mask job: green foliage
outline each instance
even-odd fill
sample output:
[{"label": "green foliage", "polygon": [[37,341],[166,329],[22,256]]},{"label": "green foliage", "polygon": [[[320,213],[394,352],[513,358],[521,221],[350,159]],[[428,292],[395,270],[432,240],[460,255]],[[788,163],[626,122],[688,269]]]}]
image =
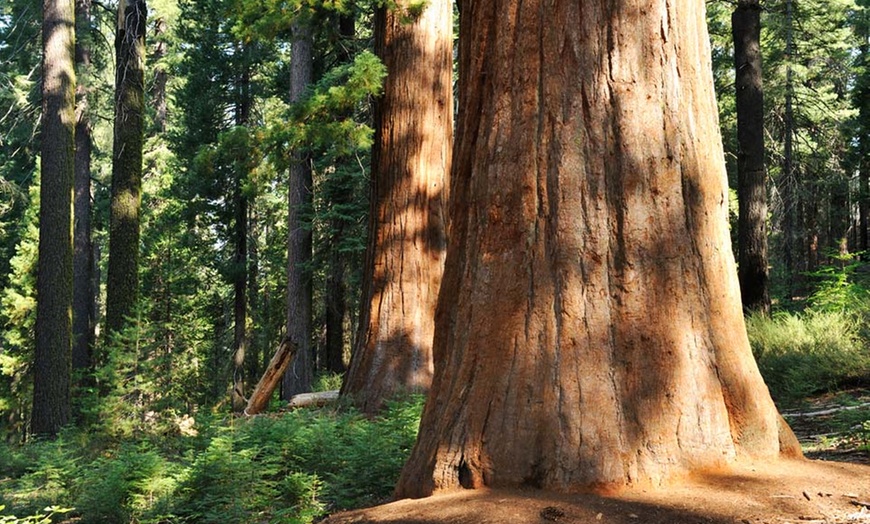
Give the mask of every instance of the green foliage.
[{"label": "green foliage", "polygon": [[769,318],[762,315],[750,315],[747,319],[747,328],[752,349],[762,374],[775,399],[799,399],[814,393],[834,390],[841,385],[870,375],[870,353],[867,340],[862,337],[861,325],[854,315],[838,311],[819,311],[809,310],[802,313],[780,312]]},{"label": "green foliage", "polygon": [[[31,515],[26,517],[20,518],[9,515],[0,515],[0,524],[51,524],[53,521],[53,517],[60,516],[73,510],[70,508],[64,508],[53,506],[44,508],[42,514]],[[0,505],[0,513],[4,510],[6,506]]]},{"label": "green foliage", "polygon": [[862,265],[860,259],[861,253],[853,254],[832,255],[833,264],[824,266],[810,274],[817,282],[815,289],[809,300],[811,307],[817,311],[863,314],[870,313],[870,290],[867,286],[866,275],[860,272]]},{"label": "green foliage", "polygon": [[382,502],[389,497],[416,436],[423,398],[417,397],[392,403],[381,416],[371,419],[349,409],[298,410],[278,416],[221,420],[206,415],[200,416],[195,428],[185,433],[165,434],[165,429],[145,425],[136,433],[119,440],[116,433],[67,430],[55,441],[36,441],[21,446],[0,443],[0,482],[4,487],[0,500],[18,514],[35,514],[50,504],[76,508],[71,514],[79,523],[154,523],[169,522],[226,523],[310,523],[330,511]]}]

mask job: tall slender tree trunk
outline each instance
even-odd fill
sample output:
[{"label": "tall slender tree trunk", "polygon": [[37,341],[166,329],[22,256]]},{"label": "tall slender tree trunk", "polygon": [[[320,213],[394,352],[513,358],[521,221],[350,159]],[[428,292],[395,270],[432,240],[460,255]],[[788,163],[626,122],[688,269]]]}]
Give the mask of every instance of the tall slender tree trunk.
[{"label": "tall slender tree trunk", "polygon": [[152,105],[155,110],[155,123],[158,131],[162,133],[166,131],[167,121],[167,89],[168,75],[167,66],[162,62],[166,58],[167,50],[167,43],[165,39],[167,28],[167,21],[162,17],[157,19],[154,25],[154,39],[156,42],[152,56],[155,64],[154,71],[154,81],[151,92]]},{"label": "tall slender tree trunk", "polygon": [[737,167],[739,212],[738,217],[738,273],[744,310],[768,313],[770,306],[766,225],[767,215],[766,177],[764,161],[764,120],[762,77],[762,61],[760,43],[760,16],[761,8],[758,0],[740,0],[732,16],[732,30],[735,49],[734,55],[736,78],[737,133],[739,146]]},{"label": "tall slender tree trunk", "polygon": [[325,299],[326,305],[325,318],[326,338],[324,352],[324,368],[328,371],[334,373],[343,373],[345,369],[343,357],[344,351],[344,324],[346,312],[345,266],[344,255],[338,248],[337,244],[343,233],[343,225],[338,219],[333,222],[332,227],[334,231],[331,251],[329,257],[329,268],[327,276]]},{"label": "tall slender tree trunk", "polygon": [[[347,233],[348,221],[341,213],[334,213],[330,221],[329,227],[331,231],[329,263],[325,293],[325,328],[326,334],[322,360],[325,370],[334,373],[344,373],[346,369],[344,361],[345,335],[345,323],[347,312],[347,287],[345,283],[346,261],[346,254],[340,251],[340,245]],[[341,56],[344,62],[350,63],[353,57],[349,43],[355,36],[355,19],[353,14],[339,16],[338,24],[339,34],[341,38]],[[350,200],[350,193],[343,191],[333,191],[330,199],[333,206],[340,207],[347,205]],[[348,119],[350,113],[343,116]]]},{"label": "tall slender tree trunk", "polygon": [[122,0],[119,4],[115,45],[116,53],[115,107],[108,264],[106,310],[107,335],[121,331],[128,317],[133,314],[138,298],[138,274],[143,141],[145,37],[147,8],[144,0]]},{"label": "tall slender tree trunk", "polygon": [[419,15],[410,13],[409,3],[401,2],[394,9],[378,8],[375,24],[376,51],[388,69],[383,96],[377,101],[376,112],[369,235],[359,329],[349,369],[341,393],[351,396],[362,410],[370,412],[379,409],[384,401],[402,391],[428,392],[433,374],[432,345],[435,307],[442,276],[446,243],[446,220],[447,184],[451,156],[453,115],[452,76],[452,3],[447,0],[432,0]]},{"label": "tall slender tree trunk", "polygon": [[[305,152],[296,152],[290,171],[288,208],[288,240],[287,333],[291,341],[298,349],[283,378],[282,395],[286,400],[296,394],[310,391],[313,377],[313,359],[311,343],[312,305],[312,285],[309,265],[312,257],[312,233],[305,216],[311,206],[313,185],[309,155]],[[312,80],[312,37],[310,28],[300,23],[295,23],[292,30],[290,103],[300,102]]]},{"label": "tall slender tree trunk", "polygon": [[792,25],[793,21],[792,6],[792,0],[786,0],[786,81],[784,127],[784,143],[783,164],[780,184],[783,206],[783,217],[782,228],[784,265],[791,283],[791,278],[798,270],[798,262],[795,257],[798,243],[799,209],[798,183],[793,164],[793,138],[794,126],[793,103],[793,72],[791,64],[793,47],[793,36]]},{"label": "tall slender tree trunk", "polygon": [[75,138],[75,98],[76,80],[74,66],[74,8],[72,0],[43,0],[43,65],[41,144],[41,167],[36,317],[35,336],[33,407],[31,417],[31,432],[38,435],[54,435],[70,420],[70,389],[72,338],[73,270],[72,208],[73,202]]},{"label": "tall slender tree trunk", "polygon": [[554,3],[541,0],[462,1],[459,92],[463,93],[451,179],[450,232],[443,283],[437,311],[434,350],[437,373],[423,413],[418,440],[397,484],[398,496],[424,496],[438,490],[492,486],[531,486],[551,489],[616,488],[632,484],[658,484],[677,474],[725,466],[739,458],[773,459],[783,452],[800,454],[799,446],[777,412],[754,361],[745,334],[738,281],[727,228],[727,183],[718,123],[704,5],[701,0],[606,1]]},{"label": "tall slender tree trunk", "polygon": [[77,36],[75,50],[75,58],[77,69],[75,149],[74,200],[73,304],[73,334],[72,367],[77,370],[84,370],[90,368],[94,334],[96,310],[94,300],[93,255],[91,225],[91,135],[88,85],[82,80],[89,77],[89,70],[91,66],[90,33],[90,20],[91,0],[75,0]]},{"label": "tall slender tree trunk", "polygon": [[[249,201],[243,189],[248,176],[248,158],[237,159],[233,193],[233,207],[234,211],[233,232],[235,252],[233,262],[234,316],[234,383],[232,399],[234,411],[243,411],[247,403],[245,395],[245,364],[249,338],[247,326],[248,314],[248,225]],[[238,89],[235,120],[236,125],[241,126],[249,125],[252,102],[250,94],[250,69],[244,65],[244,69],[238,79]],[[239,56],[244,56],[246,52],[240,45],[236,51]]]},{"label": "tall slender tree trunk", "polygon": [[[859,179],[858,203],[859,207],[858,240],[858,250],[863,251],[870,249],[870,242],[868,242],[868,234],[870,211],[870,100],[870,56],[870,9],[865,7],[862,18],[857,23],[857,33],[860,41],[859,52],[856,63],[862,67],[853,96],[858,108],[858,158],[857,163]],[[862,258],[867,259],[867,254]]]}]

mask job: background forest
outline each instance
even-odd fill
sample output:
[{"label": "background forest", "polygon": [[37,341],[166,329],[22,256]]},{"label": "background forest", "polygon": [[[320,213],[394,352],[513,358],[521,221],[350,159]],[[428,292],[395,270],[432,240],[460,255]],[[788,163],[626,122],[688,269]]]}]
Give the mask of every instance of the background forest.
[{"label": "background forest", "polygon": [[[114,117],[117,5],[91,0],[76,1],[77,136],[87,141],[75,151],[85,174],[76,178],[75,278],[72,421],[55,439],[35,438],[30,430],[34,377],[36,274],[40,200],[41,10],[30,0],[9,0],[0,7],[0,416],[0,506],[17,515],[73,514],[85,522],[309,522],[334,510],[376,503],[388,498],[416,436],[422,397],[392,400],[378,416],[364,416],[347,402],[327,408],[240,420],[235,414],[288,330],[288,295],[307,294],[311,314],[294,381],[285,380],[278,398],[305,391],[338,389],[358,336],[370,207],[374,108],[387,71],[374,52],[374,2],[281,2],[273,0],[151,0],[145,26],[144,115],[141,129],[127,129],[142,141],[141,199],[136,289],[120,299],[107,294],[113,174],[113,138],[120,134]],[[870,385],[870,243],[870,3],[866,0],[766,0],[761,3],[765,156],[771,311],[748,314],[747,323],[754,354],[775,400],[789,406],[810,395]],[[731,1],[707,1],[719,116],[732,192],[732,241],[737,251],[737,119]],[[855,411],[838,437],[870,450],[870,420],[866,411]],[[310,256],[288,263],[288,246],[297,231],[310,234]],[[306,199],[289,206],[302,163],[311,169]],[[304,61],[310,77],[301,91],[293,78]],[[114,328],[115,301],[133,298]],[[310,57],[296,60],[299,38],[307,39]],[[309,284],[293,288],[299,275]]]}]

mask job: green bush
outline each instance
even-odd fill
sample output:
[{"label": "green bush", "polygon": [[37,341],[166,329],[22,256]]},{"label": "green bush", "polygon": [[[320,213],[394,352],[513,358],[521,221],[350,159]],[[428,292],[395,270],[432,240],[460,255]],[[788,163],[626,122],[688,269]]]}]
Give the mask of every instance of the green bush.
[{"label": "green bush", "polygon": [[762,374],[774,398],[782,400],[801,398],[814,393],[834,390],[841,385],[870,376],[870,350],[861,335],[861,324],[855,316],[845,312],[832,310],[820,311],[809,310],[802,313],[780,312],[769,318],[761,315],[750,315],[747,319],[747,328],[752,349]]},{"label": "green bush", "polygon": [[[419,397],[391,404],[380,417],[368,418],[348,407],[340,406],[239,419],[199,415],[195,434],[181,435],[149,432],[162,426],[143,425],[137,433],[92,433],[71,428],[54,441],[36,441],[21,445],[0,444],[0,505],[6,504],[14,515],[37,515],[48,506],[74,507],[71,517],[84,524],[164,523],[169,522],[222,523],[310,523],[331,510],[374,504],[388,499],[416,436],[423,399]],[[42,522],[22,519],[7,522]]]}]

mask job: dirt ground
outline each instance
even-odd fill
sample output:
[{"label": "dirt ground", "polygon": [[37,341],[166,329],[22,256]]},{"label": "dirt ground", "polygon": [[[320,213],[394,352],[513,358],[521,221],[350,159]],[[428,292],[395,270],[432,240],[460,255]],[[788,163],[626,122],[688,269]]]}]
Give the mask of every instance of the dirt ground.
[{"label": "dirt ground", "polygon": [[417,500],[403,500],[372,508],[333,515],[325,522],[332,524],[395,523],[422,524],[489,524],[512,523],[532,524],[563,523],[620,524],[702,524],[724,523],[745,524],[838,524],[843,523],[870,524],[870,466],[861,464],[804,460],[800,461],[781,461],[771,464],[738,466],[728,471],[693,476],[661,489],[627,491],[617,496],[607,497],[589,494],[562,494],[532,490],[468,490]]},{"label": "dirt ground", "polygon": [[854,437],[854,421],[870,419],[870,390],[865,388],[808,400],[783,412],[802,444],[808,458],[821,460],[781,461],[770,464],[743,464],[722,472],[695,475],[656,490],[635,490],[608,497],[589,494],[562,494],[532,490],[485,490],[463,491],[417,500],[405,500],[366,509],[336,514],[325,521],[329,524],[397,523],[420,524],[546,524],[550,523],[631,524],[839,524],[843,523],[870,524],[870,453]]}]

